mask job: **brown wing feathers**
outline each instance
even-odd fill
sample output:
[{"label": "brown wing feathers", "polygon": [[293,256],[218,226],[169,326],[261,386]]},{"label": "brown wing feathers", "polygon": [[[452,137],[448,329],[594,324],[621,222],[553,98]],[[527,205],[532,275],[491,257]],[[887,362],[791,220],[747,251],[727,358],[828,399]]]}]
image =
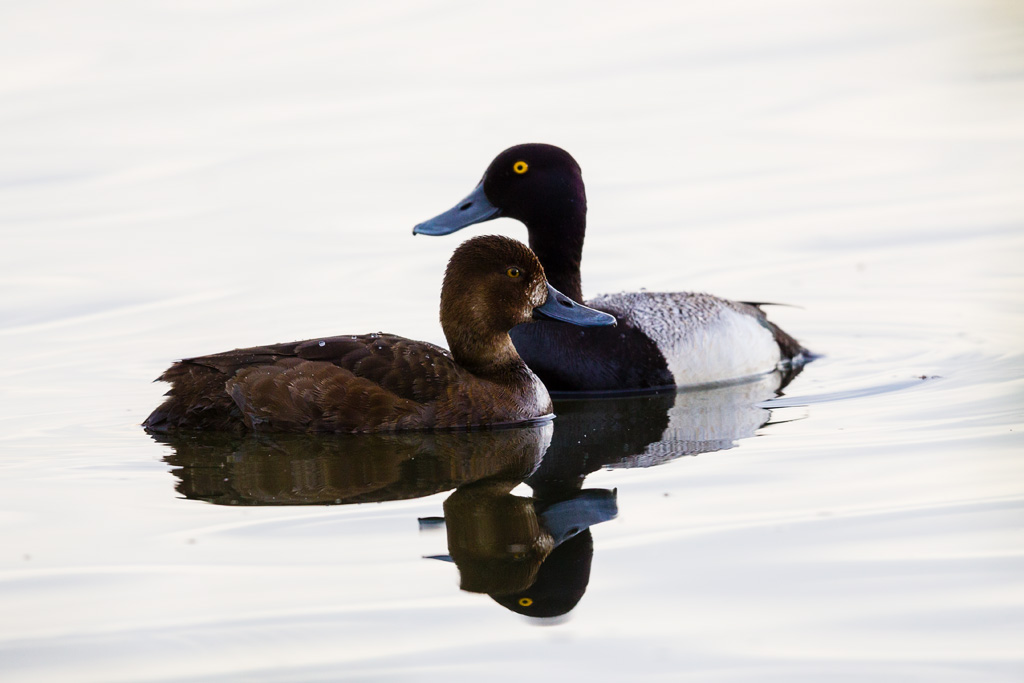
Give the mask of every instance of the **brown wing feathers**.
[{"label": "brown wing feathers", "polygon": [[453,363],[449,353],[439,347],[387,334],[336,337],[244,349],[184,360],[174,364],[158,379],[172,383],[167,399],[143,424],[156,432],[178,427],[213,429],[238,428],[243,422],[251,428],[296,431],[375,431],[419,428],[433,409],[423,405],[442,397],[457,375],[467,374]]},{"label": "brown wing feathers", "polygon": [[348,432],[389,431],[397,428],[414,429],[422,426],[423,404],[398,396],[369,380],[355,375],[350,371],[324,361],[305,361],[298,359],[288,359],[269,366],[258,366],[242,370],[226,384],[227,391],[241,411],[247,426],[254,429],[267,428],[277,431],[333,431]]}]

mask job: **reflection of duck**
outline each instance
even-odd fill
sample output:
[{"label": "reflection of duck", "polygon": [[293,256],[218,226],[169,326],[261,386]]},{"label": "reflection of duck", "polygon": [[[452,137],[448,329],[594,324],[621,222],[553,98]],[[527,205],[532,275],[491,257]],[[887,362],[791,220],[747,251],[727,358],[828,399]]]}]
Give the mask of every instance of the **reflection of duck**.
[{"label": "reflection of duck", "polygon": [[532,498],[510,494],[515,482],[492,481],[459,487],[444,504],[450,554],[437,559],[452,559],[460,570],[460,586],[467,591],[485,593],[510,610],[533,617],[552,617],[566,614],[578,604],[588,586],[594,550],[590,527],[617,515],[616,493],[602,489],[581,489],[587,475],[603,467],[648,467],[680,457],[733,448],[737,439],[751,436],[771,418],[757,403],[775,395],[792,376],[774,373],[749,382],[696,391],[586,399],[561,399],[556,402],[557,413],[552,442],[539,466],[525,481],[533,490]]},{"label": "reflection of duck", "polygon": [[296,505],[365,503],[422,497],[480,480],[520,481],[537,467],[551,439],[552,423],[478,431],[455,431],[357,435],[241,435],[186,433],[153,436],[175,450],[166,458],[179,482],[176,489],[187,498],[228,505]]},{"label": "reflection of duck", "polygon": [[[521,356],[552,391],[615,391],[704,384],[756,375],[801,361],[806,353],[797,341],[769,321],[757,305],[731,301],[704,294],[632,292],[593,298],[589,305],[617,316],[621,324],[614,330],[567,330],[547,324],[516,328],[511,335]],[[542,263],[551,282],[569,297],[582,302],[580,267],[586,224],[586,197],[580,167],[566,151],[550,145],[526,144],[506,149],[492,161],[476,189],[452,209],[414,227],[414,234],[443,235],[476,223],[507,215],[526,224],[530,245]]]},{"label": "reflection of duck", "polygon": [[441,323],[452,353],[433,345],[384,334],[337,337],[238,350],[179,361],[159,378],[172,383],[169,399],[148,417],[143,426],[154,432],[180,428],[224,429],[245,427],[256,430],[307,432],[369,432],[463,427],[518,423],[548,416],[552,409],[548,392],[515,351],[507,332],[515,325],[532,321],[535,316],[584,325],[614,325],[614,317],[575,304],[546,284],[543,269],[531,251],[515,240],[495,236],[470,239],[455,251],[448,265],[441,294]]},{"label": "reflection of duck", "polygon": [[787,374],[773,373],[752,381],[704,389],[672,393],[580,399],[561,398],[556,401],[557,418],[551,445],[539,468],[526,481],[538,494],[550,497],[579,487],[588,474],[602,468],[627,468],[657,465],[680,457],[729,449],[740,439],[752,436],[770,420],[770,412],[757,403],[776,396],[783,386],[795,376],[796,370]]},{"label": "reflection of duck", "polygon": [[[559,418],[553,422],[493,430],[416,432],[360,435],[240,435],[180,432],[152,437],[175,448],[166,458],[179,482],[177,488],[184,496],[220,504],[267,505],[349,504],[414,498],[456,488],[444,505],[449,555],[438,557],[456,562],[464,590],[485,593],[510,610],[537,618],[564,615],[577,605],[588,586],[595,546],[590,527],[617,516],[617,498],[614,491],[582,488],[586,475],[603,467],[654,466],[678,457],[732,447],[737,439],[752,435],[770,416],[755,404],[776,394],[782,378],[774,374],[754,382],[699,391],[557,402]],[[523,480],[533,489],[533,496],[512,495],[512,490]]]},{"label": "reflection of duck", "polygon": [[510,494],[514,482],[484,482],[460,487],[445,501],[444,508],[448,539],[449,557],[459,568],[461,589],[471,592],[485,593],[510,610],[532,617],[552,617],[565,614],[579,602],[588,586],[593,552],[593,542],[589,527],[617,516],[616,492],[603,489],[578,491],[563,500],[549,502]]},{"label": "reflection of duck", "polygon": [[737,439],[753,435],[769,418],[769,412],[756,404],[776,395],[780,376],[770,375],[753,382],[688,392],[593,399],[558,399],[558,419],[551,423],[479,431],[443,431],[356,435],[229,434],[182,431],[152,436],[175,449],[166,459],[180,480],[178,489],[186,497],[227,504],[274,505],[376,502],[424,496],[485,479],[517,483],[525,479],[543,506],[575,495],[588,474],[601,468],[649,466],[683,456],[731,448]]}]

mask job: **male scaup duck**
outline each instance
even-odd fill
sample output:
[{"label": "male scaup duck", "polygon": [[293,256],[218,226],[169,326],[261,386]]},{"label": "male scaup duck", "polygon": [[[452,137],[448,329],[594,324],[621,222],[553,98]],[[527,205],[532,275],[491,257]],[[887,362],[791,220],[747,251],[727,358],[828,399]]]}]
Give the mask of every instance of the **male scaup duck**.
[{"label": "male scaup duck", "polygon": [[541,317],[583,326],[616,324],[614,317],[574,303],[547,283],[540,261],[524,244],[504,236],[477,237],[462,244],[450,259],[442,285],[440,319],[451,352],[437,346],[384,333],[334,337],[237,350],[175,362],[159,379],[172,384],[168,399],[148,417],[143,426],[158,433],[181,428],[353,433],[478,427],[520,423],[550,418],[553,409],[547,390],[517,354],[508,334],[511,327]]},{"label": "male scaup duck", "polygon": [[[616,329],[571,330],[543,324],[515,328],[510,335],[520,355],[552,392],[612,392],[653,390],[677,386],[700,385],[739,379],[801,364],[810,356],[796,340],[768,320],[758,304],[735,302],[701,293],[633,292],[598,296],[586,305],[613,314],[620,323]],[[580,268],[586,223],[586,197],[580,166],[565,150],[548,144],[521,144],[503,151],[490,164],[476,188],[455,207],[414,227],[413,234],[444,235],[476,223],[509,216],[527,225],[530,246],[543,264],[548,280],[573,300],[583,301]]]}]

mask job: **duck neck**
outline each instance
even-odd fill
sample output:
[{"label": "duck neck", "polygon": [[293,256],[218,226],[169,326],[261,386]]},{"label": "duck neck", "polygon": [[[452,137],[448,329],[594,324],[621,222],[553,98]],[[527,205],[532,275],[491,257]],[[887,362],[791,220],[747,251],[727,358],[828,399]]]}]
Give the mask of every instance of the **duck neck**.
[{"label": "duck neck", "polygon": [[447,335],[452,356],[457,363],[478,377],[503,384],[512,381],[526,366],[516,351],[508,332],[486,336]]},{"label": "duck neck", "polygon": [[529,235],[529,245],[543,265],[548,282],[558,290],[575,301],[583,302],[581,279],[581,263],[586,224],[586,198],[581,192],[579,197],[564,206],[562,211],[546,212],[543,216],[535,218],[527,224]]}]

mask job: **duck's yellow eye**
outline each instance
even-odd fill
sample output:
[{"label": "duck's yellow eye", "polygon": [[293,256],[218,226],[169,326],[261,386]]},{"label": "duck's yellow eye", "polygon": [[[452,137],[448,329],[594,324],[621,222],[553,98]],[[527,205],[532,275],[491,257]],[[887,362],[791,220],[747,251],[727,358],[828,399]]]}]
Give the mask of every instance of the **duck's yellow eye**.
[{"label": "duck's yellow eye", "polygon": [[521,272],[519,268],[515,267],[511,267],[506,270],[507,276],[511,278],[516,278],[520,277]]},{"label": "duck's yellow eye", "polygon": [[528,164],[524,161],[518,161],[513,165],[513,169],[516,174],[523,174],[527,172],[528,168]]},{"label": "duck's yellow eye", "polygon": [[527,597],[523,597],[518,600],[518,604],[523,607],[528,607],[533,604],[533,600]]}]

